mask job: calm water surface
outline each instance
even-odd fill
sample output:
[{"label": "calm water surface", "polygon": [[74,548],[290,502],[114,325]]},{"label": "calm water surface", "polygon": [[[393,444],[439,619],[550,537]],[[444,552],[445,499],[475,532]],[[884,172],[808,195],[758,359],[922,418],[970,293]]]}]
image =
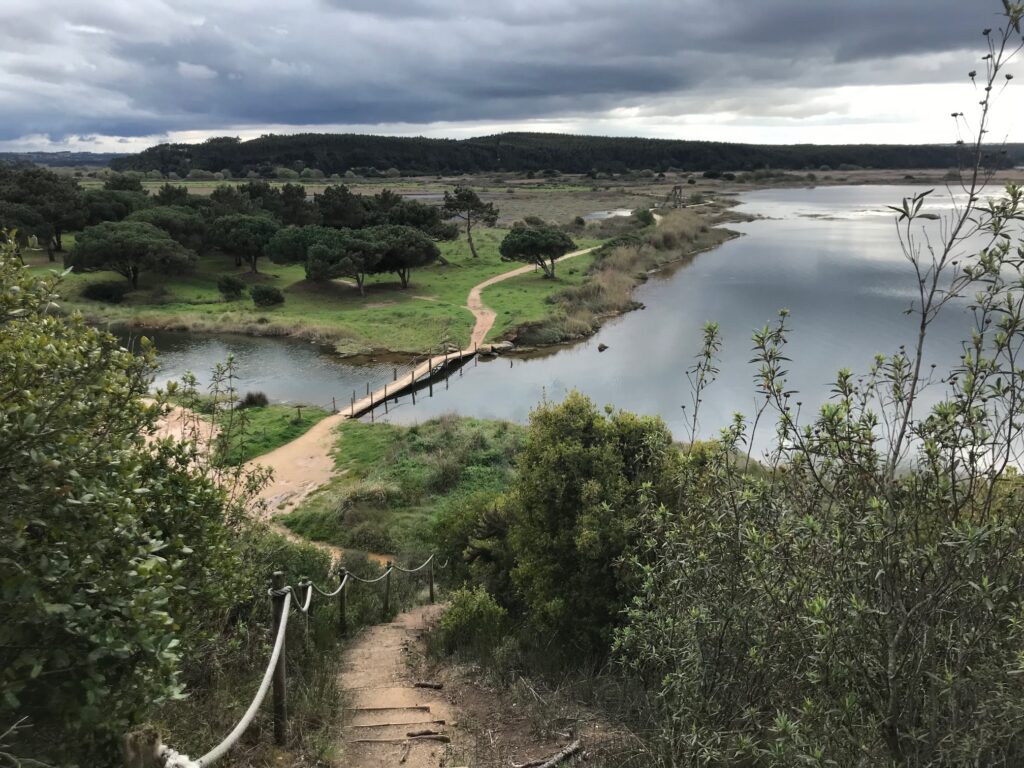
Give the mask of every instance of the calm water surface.
[{"label": "calm water surface", "polygon": [[[822,403],[839,368],[866,371],[876,353],[890,353],[914,338],[913,318],[903,315],[913,299],[914,277],[898,245],[892,215],[885,207],[916,191],[909,187],[835,187],[763,191],[743,195],[740,210],[765,219],[731,226],[745,235],[669,274],[654,277],[636,293],[647,309],[612,320],[591,340],[538,359],[471,363],[446,386],[435,387],[433,398],[418,395],[415,407],[407,397],[383,419],[408,424],[446,413],[526,421],[531,408],[544,398],[558,400],[575,388],[603,404],[663,417],[679,439],[687,436],[684,404],[691,402],[685,372],[700,348],[702,324],[711,320],[720,323],[723,343],[720,377],[702,404],[701,433],[714,435],[736,411],[752,414],[755,407],[750,337],[753,330],[772,321],[782,307],[791,310],[790,381],[807,408]],[[315,346],[287,340],[173,335],[156,339],[167,378],[189,369],[202,372],[232,352],[242,366],[243,389],[261,389],[274,399],[320,402],[349,397],[352,389],[383,383],[391,377],[391,364],[368,368],[344,364]],[[942,368],[956,361],[969,318],[955,308],[937,325],[927,358]]]}]

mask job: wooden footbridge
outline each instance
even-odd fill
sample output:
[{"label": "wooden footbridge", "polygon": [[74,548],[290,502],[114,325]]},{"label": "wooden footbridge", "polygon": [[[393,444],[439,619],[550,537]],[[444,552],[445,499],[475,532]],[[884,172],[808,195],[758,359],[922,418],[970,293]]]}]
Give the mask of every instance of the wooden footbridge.
[{"label": "wooden footbridge", "polygon": [[354,392],[348,407],[338,409],[350,418],[357,418],[368,413],[372,414],[377,407],[388,403],[407,393],[411,393],[415,403],[415,393],[424,388],[432,388],[434,382],[444,379],[463,364],[479,354],[490,351],[490,345],[482,348],[465,349],[432,356],[414,366],[411,371],[398,375],[397,370],[393,381],[374,391],[370,391],[367,383],[368,394],[358,399]]}]

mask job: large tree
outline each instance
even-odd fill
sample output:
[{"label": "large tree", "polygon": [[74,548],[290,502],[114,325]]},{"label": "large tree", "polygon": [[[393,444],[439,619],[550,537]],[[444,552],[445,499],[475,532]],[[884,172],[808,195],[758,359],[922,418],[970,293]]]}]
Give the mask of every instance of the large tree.
[{"label": "large tree", "polygon": [[82,205],[82,226],[92,226],[107,221],[121,221],[133,213],[151,205],[151,199],[143,192],[104,188],[87,190],[81,195]]},{"label": "large tree", "polygon": [[366,223],[367,213],[363,197],[354,193],[346,185],[330,185],[323,192],[315,196],[314,200],[324,225],[339,228],[359,229]]},{"label": "large tree", "polygon": [[479,257],[472,238],[472,229],[474,222],[493,227],[498,217],[498,211],[493,204],[483,202],[473,190],[464,186],[458,186],[451,192],[445,191],[444,202],[441,208],[442,214],[449,218],[457,218],[465,221],[467,238],[473,258]]},{"label": "large tree", "polygon": [[555,278],[555,261],[575,248],[574,242],[563,231],[547,227],[527,227],[517,226],[512,229],[500,244],[500,252],[503,258],[535,264],[540,267],[548,278]]},{"label": "large tree", "polygon": [[44,246],[51,241],[53,232],[52,227],[35,208],[23,204],[0,201],[0,242],[7,242],[12,239],[16,245],[20,257],[20,249],[28,245],[33,237]]},{"label": "large tree", "polygon": [[74,247],[65,260],[65,265],[79,272],[114,271],[128,279],[133,288],[137,288],[139,275],[144,271],[152,270],[170,272],[189,268],[195,261],[195,253],[185,248],[173,239],[163,230],[147,222],[135,221],[105,222],[85,230],[78,237]]},{"label": "large tree", "polygon": [[36,167],[13,169],[0,169],[0,200],[26,205],[34,209],[52,229],[52,237],[44,244],[51,261],[55,260],[54,252],[63,250],[62,235],[65,231],[75,229],[82,225],[82,202],[79,188],[75,180],[62,177],[47,169]]},{"label": "large tree", "polygon": [[375,272],[383,254],[383,247],[381,242],[369,236],[370,230],[344,230],[315,225],[303,227],[290,227],[280,230],[271,240],[266,249],[266,253],[273,262],[282,264],[301,263],[305,265],[307,279],[320,282],[342,277],[355,279],[361,295],[365,295],[364,287],[366,275]]},{"label": "large tree", "polygon": [[249,263],[252,272],[257,272],[257,262],[266,247],[280,228],[278,223],[265,215],[231,214],[216,219],[212,224],[210,230],[211,239],[225,252],[234,256],[236,266],[241,266],[244,261]]},{"label": "large tree", "polygon": [[195,251],[200,251],[205,246],[206,224],[202,217],[194,210],[188,207],[176,206],[156,206],[134,212],[127,219],[131,221],[147,222],[165,231],[177,242],[185,247]]},{"label": "large tree", "polygon": [[413,268],[429,265],[439,258],[440,252],[435,243],[423,233],[415,228],[396,225],[386,225],[362,229],[359,234],[377,245],[380,250],[380,259],[372,270],[377,273],[393,272],[398,275],[403,289],[408,287]]}]

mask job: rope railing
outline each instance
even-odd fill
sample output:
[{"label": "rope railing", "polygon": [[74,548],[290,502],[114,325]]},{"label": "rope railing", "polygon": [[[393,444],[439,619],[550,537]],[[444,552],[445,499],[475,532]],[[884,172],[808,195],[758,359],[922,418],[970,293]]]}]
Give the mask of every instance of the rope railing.
[{"label": "rope railing", "polygon": [[[341,635],[347,634],[348,627],[347,608],[347,595],[351,582],[371,585],[384,581],[382,620],[387,620],[390,610],[391,576],[393,572],[415,574],[427,569],[430,604],[435,600],[434,568],[435,556],[431,554],[421,565],[409,569],[387,562],[384,572],[379,577],[370,579],[361,577],[342,568],[339,574],[339,585],[334,590],[328,591],[303,577],[295,588],[286,584],[283,571],[273,573],[273,586],[267,591],[273,602],[273,623],[272,627],[273,647],[268,663],[255,696],[237,724],[222,741],[195,761],[158,741],[152,747],[144,766],[155,768],[206,768],[224,756],[238,741],[254,720],[269,691],[273,688],[274,733],[276,744],[283,745],[286,735],[286,635],[290,611],[294,609],[305,615],[307,624],[315,592],[327,599],[338,598],[338,630]],[[137,755],[133,755],[131,765],[137,765]],[[305,600],[299,597],[300,590],[305,590]],[[126,737],[126,743],[132,743],[133,735]]]}]

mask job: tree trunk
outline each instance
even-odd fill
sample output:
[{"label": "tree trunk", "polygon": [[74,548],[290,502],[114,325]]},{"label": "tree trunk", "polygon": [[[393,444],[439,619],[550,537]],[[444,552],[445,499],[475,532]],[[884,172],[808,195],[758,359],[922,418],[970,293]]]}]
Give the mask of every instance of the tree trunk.
[{"label": "tree trunk", "polygon": [[139,271],[137,267],[129,267],[129,278],[131,285],[133,289],[137,289],[138,285]]},{"label": "tree trunk", "polygon": [[63,252],[62,234],[62,230],[58,228],[55,228],[54,233],[55,250],[58,252]]},{"label": "tree trunk", "polygon": [[411,274],[411,270],[407,269],[403,269],[398,271],[401,283],[403,289],[407,289],[409,284],[409,279]]},{"label": "tree trunk", "polygon": [[466,229],[468,242],[473,258],[479,258],[478,254],[475,248],[475,245],[473,241],[471,232],[472,224],[471,217],[467,216],[467,225]]},{"label": "tree trunk", "polygon": [[555,270],[556,258],[552,257],[550,261],[550,276],[553,280],[555,276]]},{"label": "tree trunk", "polygon": [[550,279],[554,277],[553,268],[553,263],[550,270],[546,261],[542,256],[535,262],[542,270],[546,279]]},{"label": "tree trunk", "polygon": [[235,254],[234,261],[235,259],[235,266],[239,268],[242,264],[242,258],[240,254]]},{"label": "tree trunk", "polygon": [[258,273],[257,262],[258,256],[252,256],[250,260],[251,272],[252,274]]},{"label": "tree trunk", "polygon": [[361,273],[357,273],[355,276],[357,284],[361,297],[365,297],[364,283],[365,281],[365,275]]}]

